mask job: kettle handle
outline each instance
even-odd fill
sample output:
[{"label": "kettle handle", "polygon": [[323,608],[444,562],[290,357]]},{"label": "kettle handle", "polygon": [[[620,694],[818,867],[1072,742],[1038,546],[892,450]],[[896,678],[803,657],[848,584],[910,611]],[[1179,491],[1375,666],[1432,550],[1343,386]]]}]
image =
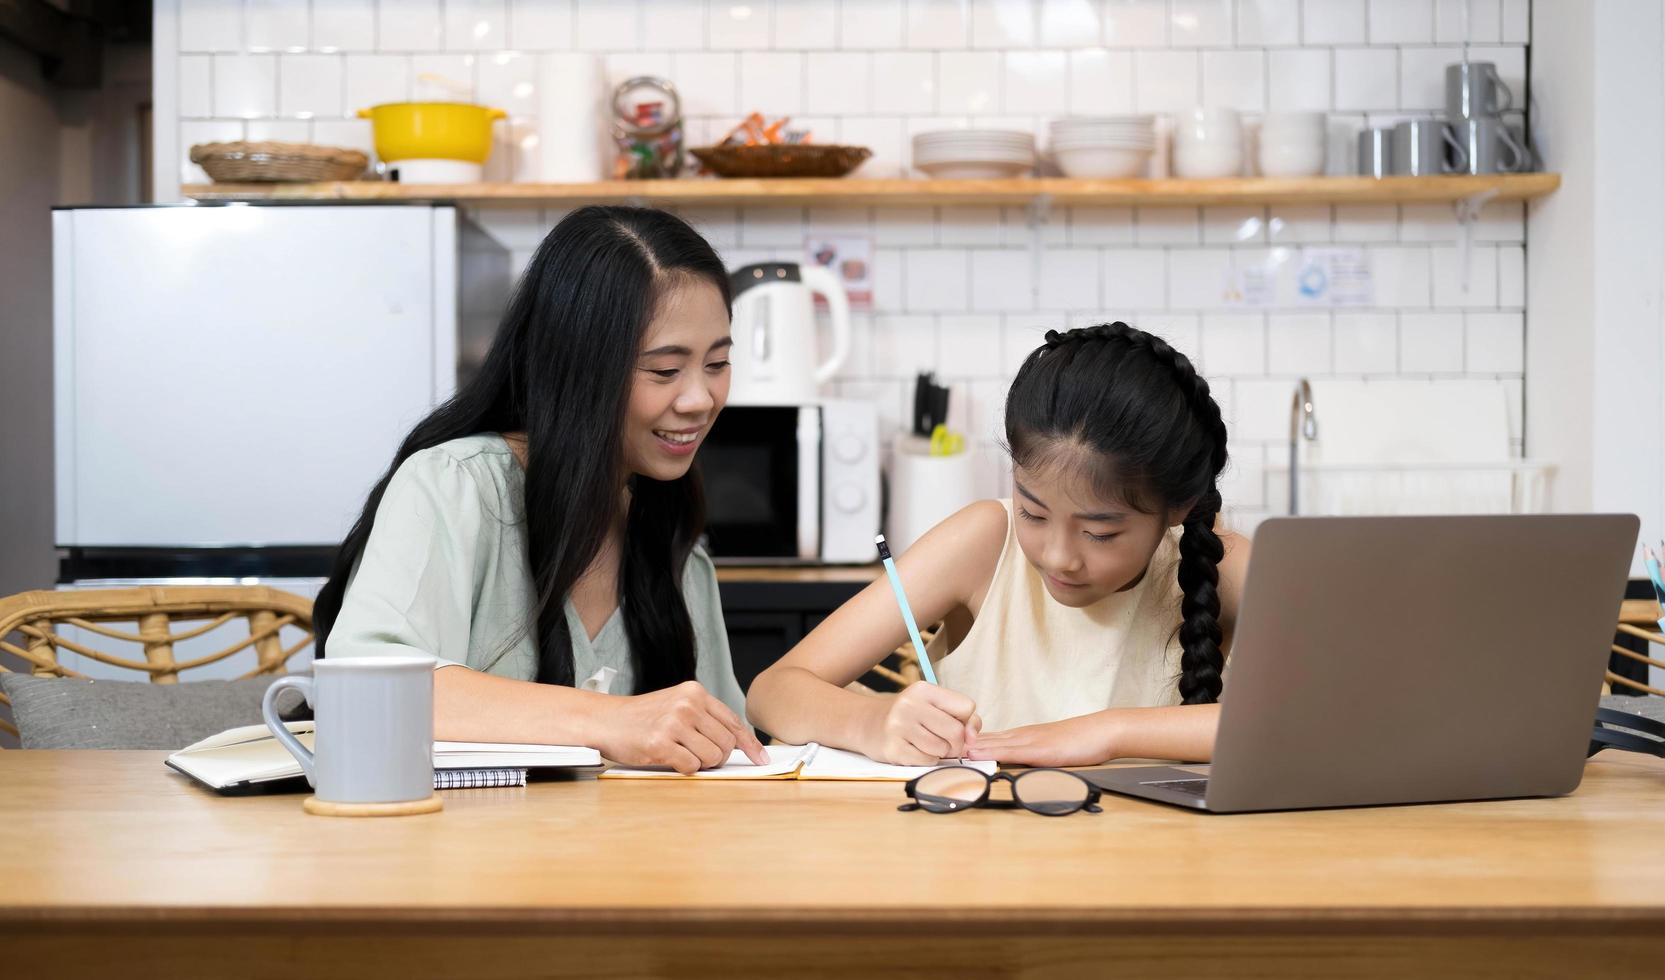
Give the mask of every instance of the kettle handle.
[{"label": "kettle handle", "polygon": [[827,299],[833,330],[833,350],[830,357],[815,370],[815,384],[823,384],[832,378],[849,357],[851,346],[851,327],[848,300],[841,283],[834,273],[822,266],[805,264],[800,267],[800,278],[804,285],[813,292],[823,295]]}]

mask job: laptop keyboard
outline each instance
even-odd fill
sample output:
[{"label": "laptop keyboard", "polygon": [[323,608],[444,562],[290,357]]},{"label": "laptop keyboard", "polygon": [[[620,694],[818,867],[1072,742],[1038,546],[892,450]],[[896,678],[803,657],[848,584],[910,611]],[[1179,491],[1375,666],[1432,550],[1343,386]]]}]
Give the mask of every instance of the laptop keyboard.
[{"label": "laptop keyboard", "polygon": [[1168,790],[1200,798],[1205,797],[1208,778],[1195,778],[1191,779],[1144,782],[1139,785],[1160,789]]}]

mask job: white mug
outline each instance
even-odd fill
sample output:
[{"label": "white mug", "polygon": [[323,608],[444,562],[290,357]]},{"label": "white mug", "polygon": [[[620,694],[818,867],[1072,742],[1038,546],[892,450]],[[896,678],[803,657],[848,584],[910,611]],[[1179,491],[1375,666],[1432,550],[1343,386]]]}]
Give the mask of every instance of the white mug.
[{"label": "white mug", "polygon": [[[328,657],[314,661],[313,676],[295,675],[281,677],[266,690],[263,702],[263,718],[278,740],[296,757],[320,802],[357,804],[422,801],[433,797],[433,686],[434,658],[411,656],[375,656],[367,657]],[[315,751],[309,750],[278,720],[275,704],[277,694],[288,687],[300,690],[315,712]]]}]

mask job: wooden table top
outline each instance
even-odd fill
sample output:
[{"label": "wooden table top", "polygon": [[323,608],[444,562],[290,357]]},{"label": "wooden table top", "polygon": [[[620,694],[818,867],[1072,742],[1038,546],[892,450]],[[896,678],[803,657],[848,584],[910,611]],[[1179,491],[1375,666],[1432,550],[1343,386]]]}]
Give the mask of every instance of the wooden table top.
[{"label": "wooden table top", "polygon": [[1660,930],[1665,920],[1665,761],[1609,751],[1590,763],[1581,789],[1566,798],[1229,816],[1222,817],[1107,795],[1103,813],[1056,818],[1003,810],[943,815],[897,812],[903,790],[896,783],[572,781],[446,793],[443,813],[424,817],[352,819],[307,816],[298,795],[220,799],[163,767],[164,752],[0,751],[0,922],[324,921],[341,918],[482,923],[680,921],[754,928],[765,922],[1045,923],[1310,921],[1395,922],[1598,920],[1622,928]]}]

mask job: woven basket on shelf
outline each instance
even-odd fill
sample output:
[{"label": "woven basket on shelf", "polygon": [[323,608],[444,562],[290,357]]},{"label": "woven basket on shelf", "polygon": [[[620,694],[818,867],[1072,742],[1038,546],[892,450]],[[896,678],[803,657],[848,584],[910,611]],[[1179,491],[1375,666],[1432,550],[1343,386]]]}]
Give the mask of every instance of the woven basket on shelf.
[{"label": "woven basket on shelf", "polygon": [[709,170],[722,177],[743,178],[791,177],[843,177],[872,155],[867,147],[824,144],[776,144],[752,146],[717,146],[691,149],[691,153]]},{"label": "woven basket on shelf", "polygon": [[368,163],[368,156],[359,150],[307,144],[266,141],[236,141],[199,144],[190,147],[190,160],[201,167],[215,182],[313,182],[357,179],[362,175]]}]

